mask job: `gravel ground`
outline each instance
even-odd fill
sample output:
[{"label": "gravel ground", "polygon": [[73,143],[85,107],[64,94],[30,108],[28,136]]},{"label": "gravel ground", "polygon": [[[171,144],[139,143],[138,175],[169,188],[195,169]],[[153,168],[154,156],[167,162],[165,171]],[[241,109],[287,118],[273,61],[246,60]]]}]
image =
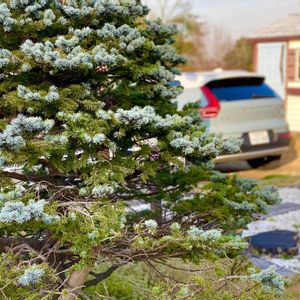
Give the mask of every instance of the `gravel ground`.
[{"label": "gravel ground", "polygon": [[283,188],[279,190],[281,198],[283,203],[291,203],[300,204],[300,189],[298,188]]},{"label": "gravel ground", "polygon": [[[296,188],[284,188],[280,189],[280,193],[282,200],[282,205],[276,207],[272,215],[272,211],[269,216],[263,220],[256,221],[248,225],[248,229],[243,232],[243,236],[246,237],[255,235],[259,233],[275,230],[288,230],[295,231],[300,224],[300,208],[296,209],[298,204],[300,206],[300,189]],[[284,207],[284,213],[280,214],[277,214],[281,207]]]}]

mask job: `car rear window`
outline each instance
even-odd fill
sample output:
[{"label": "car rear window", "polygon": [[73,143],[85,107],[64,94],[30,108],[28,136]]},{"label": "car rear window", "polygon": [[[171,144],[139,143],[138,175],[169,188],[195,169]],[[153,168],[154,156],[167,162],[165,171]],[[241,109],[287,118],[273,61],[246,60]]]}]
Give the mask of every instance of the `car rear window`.
[{"label": "car rear window", "polygon": [[170,87],[171,86],[180,87],[181,85],[180,81],[178,80],[176,80],[168,83]]},{"label": "car rear window", "polygon": [[265,83],[263,78],[243,78],[241,79],[229,79],[213,81],[208,84],[207,85],[215,96],[216,96],[219,101],[233,101],[254,99],[267,98],[271,98],[278,97],[275,91],[274,91]]}]

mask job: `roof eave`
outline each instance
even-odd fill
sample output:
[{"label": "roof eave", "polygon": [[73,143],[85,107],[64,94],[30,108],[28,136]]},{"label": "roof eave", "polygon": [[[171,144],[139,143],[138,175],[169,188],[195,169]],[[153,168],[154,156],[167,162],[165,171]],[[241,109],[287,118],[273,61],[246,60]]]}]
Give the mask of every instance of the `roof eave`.
[{"label": "roof eave", "polygon": [[299,39],[300,41],[300,34],[298,35],[282,36],[270,37],[250,37],[246,38],[247,41],[251,43],[266,42],[286,42],[291,40],[295,40]]}]

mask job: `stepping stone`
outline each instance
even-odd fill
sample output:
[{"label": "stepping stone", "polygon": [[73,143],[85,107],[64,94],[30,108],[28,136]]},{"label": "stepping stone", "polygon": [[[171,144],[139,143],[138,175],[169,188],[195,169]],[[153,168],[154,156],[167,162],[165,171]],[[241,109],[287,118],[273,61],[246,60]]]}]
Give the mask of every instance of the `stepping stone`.
[{"label": "stepping stone", "polygon": [[276,230],[274,231],[264,232],[251,237],[250,240],[251,248],[256,250],[262,253],[271,254],[278,254],[287,253],[291,255],[298,255],[298,233],[296,232],[285,230]]},{"label": "stepping stone", "polygon": [[283,203],[280,205],[273,207],[270,212],[267,217],[274,216],[287,213],[293,211],[300,210],[300,204],[292,203],[288,203],[288,202],[287,203]]},{"label": "stepping stone", "polygon": [[254,256],[250,256],[249,258],[252,263],[257,267],[263,270],[267,269],[272,266],[275,266],[277,272],[283,276],[295,276],[296,274],[292,271],[288,269],[277,265],[272,263],[266,259],[262,257]]},{"label": "stepping stone", "polygon": [[277,206],[274,206],[267,215],[256,213],[253,215],[256,219],[260,220],[264,220],[270,217],[288,213],[291,212],[298,211],[298,209],[300,214],[300,204],[285,202],[287,203],[283,203]]}]

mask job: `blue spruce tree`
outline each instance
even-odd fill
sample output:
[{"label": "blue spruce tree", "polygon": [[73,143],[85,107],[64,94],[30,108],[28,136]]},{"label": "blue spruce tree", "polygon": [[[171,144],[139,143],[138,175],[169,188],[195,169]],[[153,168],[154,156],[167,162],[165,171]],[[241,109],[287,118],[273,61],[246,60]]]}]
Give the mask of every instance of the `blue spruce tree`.
[{"label": "blue spruce tree", "polygon": [[[191,108],[178,113],[174,100],[182,89],[169,84],[179,72],[178,67],[186,61],[172,49],[176,28],[147,20],[148,9],[136,0],[4,0],[0,4],[0,250],[0,282],[2,297],[9,299],[88,299],[82,288],[96,285],[127,264],[143,262],[152,265],[163,260],[182,259],[200,265],[205,261],[219,262],[226,258],[238,259],[248,245],[233,232],[251,221],[254,213],[263,213],[279,200],[277,192],[271,188],[260,190],[255,182],[222,175],[214,171],[210,162],[218,154],[239,151],[239,141],[225,141],[219,136],[207,134],[199,116]],[[272,270],[252,275],[244,267],[232,269],[238,274],[231,274],[231,279],[244,278],[254,282],[268,283],[273,288],[282,289],[282,281]],[[149,205],[149,209],[137,212],[131,209],[133,199]],[[195,283],[190,287],[191,295],[201,296],[202,290]],[[179,287],[174,285],[167,299],[174,299]],[[188,167],[183,166],[182,157],[189,161]],[[99,267],[108,269],[97,274]],[[220,282],[229,274],[222,274]]]}]

